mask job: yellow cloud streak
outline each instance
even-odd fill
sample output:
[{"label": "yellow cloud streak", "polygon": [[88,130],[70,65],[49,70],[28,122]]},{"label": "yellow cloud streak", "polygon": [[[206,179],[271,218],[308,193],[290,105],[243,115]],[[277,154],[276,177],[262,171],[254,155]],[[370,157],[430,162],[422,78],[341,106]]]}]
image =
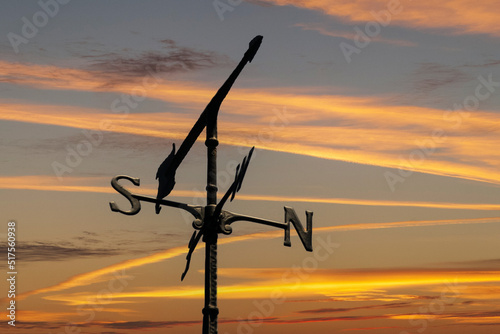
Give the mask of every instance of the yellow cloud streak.
[{"label": "yellow cloud streak", "polygon": [[[434,111],[411,113],[420,115],[410,121],[402,116],[403,110],[397,111],[397,107],[389,106],[351,108],[344,105],[340,118],[358,117],[356,129],[349,126],[306,126],[290,124],[281,129],[260,123],[240,123],[221,121],[220,139],[222,143],[239,146],[253,146],[270,150],[336,160],[393,168],[398,168],[432,174],[500,184],[500,171],[490,166],[500,161],[498,153],[489,149],[500,139],[496,133],[469,136],[467,131],[477,132],[477,129],[491,128],[492,124],[498,124],[500,118],[492,113],[477,113],[474,118],[469,118],[461,130],[462,134],[453,129],[448,133],[454,135],[455,139],[445,139],[438,143],[431,139],[432,129],[439,127],[438,118],[443,122],[441,115]],[[197,116],[158,113],[152,114],[134,114],[122,115],[97,113],[75,107],[18,105],[5,103],[0,105],[1,110],[0,119],[4,120],[26,122],[100,130],[101,121],[107,120],[111,125],[110,131],[146,136],[183,140]],[[441,153],[431,154],[422,153],[418,145],[426,142],[440,149]],[[409,136],[407,129],[399,128],[416,122],[429,130],[420,130]],[[302,110],[314,110],[313,97],[309,97],[302,102],[308,106],[293,106]],[[476,161],[473,163],[447,161],[448,157],[455,158],[459,157],[464,161]],[[373,125],[381,122],[387,123],[379,128]],[[291,104],[295,98],[289,97],[286,103]],[[361,124],[371,124],[372,128],[364,128]],[[240,104],[236,109],[246,108]],[[445,122],[442,127],[451,127]]]},{"label": "yellow cloud streak", "polygon": [[[56,285],[27,292],[18,295],[16,298],[20,300],[32,295],[51,292],[58,291],[75,287],[89,285],[95,283],[97,279],[117,273],[123,272],[127,269],[158,262],[178,256],[186,253],[186,246],[181,247],[177,247],[169,249],[165,251],[153,254],[146,257],[125,261],[93,271],[74,276]],[[203,248],[203,244],[198,247]]]},{"label": "yellow cloud streak", "polygon": [[[335,95],[328,91],[318,94],[322,91],[321,87],[310,88],[304,87],[289,87],[285,88],[247,89],[235,89],[223,104],[224,114],[247,115],[256,118],[262,123],[268,123],[276,117],[271,108],[285,106],[291,111],[283,116],[296,125],[303,121],[325,120],[334,116],[338,119],[355,120],[358,127],[365,123],[364,131],[376,130],[374,123],[387,129],[410,124],[433,129],[438,127],[449,128],[451,122],[443,119],[443,110],[412,106],[400,106],[390,104],[391,96],[381,97],[350,96]],[[179,104],[186,110],[192,110],[195,118],[215,93],[216,87],[207,87],[194,82],[172,81],[164,80],[152,87],[144,86],[141,81],[129,83],[125,81],[118,85],[106,85],[104,78],[91,71],[78,70],[53,66],[47,66],[0,61],[1,75],[7,76],[6,82],[36,87],[40,89],[60,89],[64,90],[103,91],[128,94],[133,93],[135,89],[145,89],[148,97]],[[80,114],[92,113],[91,109],[82,108],[82,112],[78,113],[76,107],[48,106],[22,106],[2,102],[2,106],[10,113],[2,113],[2,117],[16,119],[11,108],[27,113],[18,121],[38,122],[37,117],[31,117],[32,108],[37,107],[37,114],[44,114],[57,111],[59,118],[69,121]],[[496,126],[500,117],[494,113],[479,113],[475,110],[474,117],[467,117],[467,122],[461,126],[484,129],[485,126]],[[53,124],[86,128],[96,127],[96,123],[94,118],[92,123],[79,125],[79,122]],[[165,120],[164,114],[155,113],[145,115],[152,126],[159,119]],[[122,117],[131,115],[113,115],[110,109],[105,115]],[[412,114],[411,120],[404,115]],[[191,118],[188,127],[194,122]],[[366,134],[365,140],[371,136]],[[403,136],[398,140],[406,140]],[[170,119],[179,115],[174,114]],[[70,112],[72,117],[67,117]],[[246,122],[245,127],[250,124]]]},{"label": "yellow cloud streak", "polygon": [[[341,270],[339,275],[335,270],[324,271],[318,270],[308,274],[307,279],[293,281],[283,278],[283,269],[254,269],[237,268],[220,270],[221,275],[231,277],[231,272],[236,272],[236,276],[240,278],[242,270],[246,274],[246,278],[251,279],[259,278],[261,272],[270,271],[276,279],[259,283],[248,283],[222,287],[218,288],[218,294],[226,299],[259,298],[269,298],[273,292],[278,292],[289,297],[301,297],[313,295],[324,295],[332,297],[339,295],[356,295],[405,287],[440,286],[452,283],[451,289],[456,289],[455,294],[457,294],[462,285],[482,283],[500,282],[500,272],[494,271],[473,272],[469,271],[428,271],[424,270],[384,271],[369,270],[365,272],[355,271],[351,273]],[[113,294],[113,302],[118,302],[118,299],[137,298],[201,298],[204,294],[204,287],[186,287],[180,288],[176,287],[171,289],[155,289],[147,291],[123,292]],[[84,293],[77,294],[55,295],[44,298],[50,300],[66,302],[70,305],[80,305],[88,303],[89,295]]]},{"label": "yellow cloud streak", "polygon": [[[443,121],[442,110],[413,106],[399,106],[390,104],[391,96],[381,97],[350,96],[335,95],[329,90],[320,94],[322,87],[309,88],[305,87],[289,87],[285,88],[247,89],[235,89],[223,104],[224,114],[242,114],[257,118],[266,124],[275,117],[271,107],[285,106],[292,111],[284,116],[295,123],[316,120],[324,121],[327,116],[348,120],[356,120],[357,125],[364,123],[366,130],[374,129],[373,122],[389,128],[399,125],[406,125],[410,120],[402,115],[412,114],[411,124],[435,128],[447,123]],[[208,87],[192,82],[162,80],[156,86],[145,86],[142,79],[135,82],[124,81],[118,85],[106,85],[105,78],[91,71],[78,70],[53,66],[17,63],[0,61],[0,75],[5,75],[7,82],[44,89],[73,90],[122,93],[131,94],[137,89],[144,89],[148,97],[179,104],[186,110],[192,110],[195,116],[203,109],[215,92],[217,87]],[[499,116],[490,112],[477,119],[468,119],[467,123],[485,125],[483,118],[487,116],[494,117],[486,123],[495,126]],[[64,109],[73,114],[72,107],[44,106],[48,110],[58,110],[64,113]],[[27,121],[37,121],[37,119],[26,117]],[[161,114],[147,115],[148,119]],[[9,103],[4,103],[4,108],[9,108]],[[27,111],[31,110],[34,106],[30,106]],[[90,112],[87,108],[84,113]]]},{"label": "yellow cloud streak", "polygon": [[[62,282],[52,286],[27,292],[17,296],[18,299],[23,299],[29,296],[44,293],[59,291],[80,286],[90,285],[98,281],[102,281],[104,276],[108,276],[114,273],[141,266],[154,263],[182,255],[186,254],[187,250],[187,246],[181,246],[140,258],[121,262],[114,265],[102,268],[98,270],[74,276]],[[494,223],[498,222],[500,218],[481,218],[477,219],[449,220],[393,222],[391,223],[359,224],[335,226],[315,228],[315,233],[329,232],[334,231],[350,231],[368,229],[401,228],[405,227],[449,225],[460,224],[475,224]],[[218,243],[221,245],[251,240],[262,240],[283,237],[283,231],[271,231],[269,232],[257,233],[220,239]],[[204,248],[203,244],[199,244],[197,250]]]},{"label": "yellow cloud streak", "polygon": [[[391,105],[389,97],[349,97],[337,95],[322,95],[298,87],[294,88],[267,88],[265,92],[252,89],[236,89],[223,105],[224,113],[230,116],[245,115],[253,122],[230,122],[222,120],[220,135],[222,142],[230,145],[251,146],[255,144],[260,148],[321,158],[416,171],[432,174],[500,184],[500,172],[492,167],[500,163],[500,156],[492,148],[500,138],[496,132],[488,132],[484,129],[495,129],[500,119],[498,113],[475,111],[472,115],[450,115],[442,110],[421,107]],[[109,120],[113,127],[110,131],[182,140],[201,110],[216,90],[190,82],[164,81],[157,85],[147,88],[147,96],[172,103],[182,104],[183,109],[194,111],[189,116],[172,113],[137,114],[113,114],[110,110],[105,113],[87,108],[59,106],[40,106],[0,103],[0,119],[98,130],[101,120]],[[140,82],[109,86],[94,72],[30,64],[0,62],[2,72],[11,82],[46,89],[105,91],[120,93],[131,93],[134,89],[142,87]],[[446,139],[432,143],[438,150],[412,162],[411,154],[419,150],[419,143],[432,141],[432,132],[438,128],[444,131]],[[271,110],[275,107],[285,105],[288,111],[280,118]],[[299,123],[318,121],[331,126],[304,126]],[[455,116],[463,117],[463,122],[457,127]],[[266,139],[257,138],[261,131]]]},{"label": "yellow cloud streak", "polygon": [[[266,195],[238,194],[238,200],[260,201],[297,202],[350,205],[375,206],[402,207],[417,207],[447,209],[474,210],[500,210],[500,204],[476,203],[427,202],[411,201],[378,200],[364,199],[340,198],[302,197]],[[63,183],[59,182],[56,177],[41,175],[31,175],[27,176],[0,176],[0,189],[14,189],[48,191],[81,192],[108,193],[113,194],[118,193],[110,186],[93,186],[87,184],[91,183],[104,183],[109,184],[111,178],[107,179],[101,178],[91,178],[66,177]],[[155,197],[156,189],[154,186],[149,186],[135,187],[124,182],[123,185],[133,193],[148,194]],[[173,190],[170,197],[183,197],[192,198],[199,197],[200,193],[196,191],[182,190]]]}]

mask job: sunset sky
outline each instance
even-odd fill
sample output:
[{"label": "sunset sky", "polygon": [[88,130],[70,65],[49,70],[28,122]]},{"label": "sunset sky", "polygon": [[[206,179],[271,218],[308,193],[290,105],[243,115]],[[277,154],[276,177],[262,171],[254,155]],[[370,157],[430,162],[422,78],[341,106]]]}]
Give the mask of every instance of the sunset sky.
[{"label": "sunset sky", "polygon": [[[193,217],[179,209],[166,207],[156,216],[152,203],[142,203],[141,213],[130,217],[109,210],[110,200],[126,210],[130,204],[109,185],[113,176],[123,174],[142,179],[139,188],[123,179],[120,183],[132,192],[156,196],[156,170],[175,144],[179,146],[213,95],[239,62],[253,36],[263,35],[263,42],[252,63],[247,64],[219,111],[218,183],[220,199],[234,179],[235,169],[253,145],[255,150],[240,191],[226,210],[283,222],[285,206],[293,207],[305,226],[306,210],[313,211],[313,253],[307,252],[292,228],[292,247],[283,247],[283,231],[249,222],[234,223],[232,235],[219,237],[219,333],[293,333],[442,334],[497,333],[500,329],[500,22],[498,1],[324,0],[268,0],[120,1],[42,0],[5,2],[0,13],[0,179],[1,247],[6,248],[8,221],[16,221],[16,328],[7,325],[7,280],[0,283],[1,331],[8,333],[100,333],[104,334],[159,333],[201,333],[205,250],[199,245],[186,278],[181,282]],[[198,205],[205,205],[206,153],[204,132],[177,170],[176,187],[167,199]],[[7,278],[6,252],[0,266]]]}]

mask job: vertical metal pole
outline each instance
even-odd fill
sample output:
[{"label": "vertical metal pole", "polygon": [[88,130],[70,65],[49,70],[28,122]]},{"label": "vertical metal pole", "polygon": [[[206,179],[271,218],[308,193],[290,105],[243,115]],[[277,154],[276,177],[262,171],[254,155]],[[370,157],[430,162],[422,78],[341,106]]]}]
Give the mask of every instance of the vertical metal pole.
[{"label": "vertical metal pole", "polygon": [[205,300],[203,312],[203,334],[217,334],[217,320],[219,311],[217,307],[217,217],[213,216],[217,201],[217,148],[218,144],[217,135],[217,112],[211,114],[207,114],[206,144],[207,150],[207,205],[205,209],[205,220],[204,224],[208,224],[206,232],[204,235],[205,247]]}]

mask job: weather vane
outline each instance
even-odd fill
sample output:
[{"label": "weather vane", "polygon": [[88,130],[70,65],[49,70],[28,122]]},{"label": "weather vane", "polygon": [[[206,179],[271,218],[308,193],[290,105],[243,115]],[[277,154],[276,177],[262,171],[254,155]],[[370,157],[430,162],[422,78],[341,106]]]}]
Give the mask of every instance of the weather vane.
[{"label": "weather vane", "polygon": [[[234,181],[217,204],[217,148],[218,144],[217,133],[217,115],[223,101],[238,76],[247,63],[252,61],[261,44],[263,36],[256,36],[250,43],[248,49],[240,62],[206,107],[176,153],[174,143],[171,152],[159,167],[156,176],[159,182],[158,191],[156,198],[132,193],[119,184],[120,179],[130,180],[135,186],[140,186],[140,179],[124,175],[115,176],[110,183],[114,189],[127,198],[131,205],[130,210],[126,211],[120,209],[115,202],[110,202],[111,210],[128,215],[135,215],[141,210],[141,201],[155,203],[155,208],[157,215],[161,209],[161,205],[176,207],[187,211],[194,216],[193,226],[195,230],[189,242],[186,267],[180,279],[183,280],[189,268],[191,257],[199,241],[202,237],[205,244],[205,299],[203,311],[203,334],[217,334],[217,322],[219,310],[217,306],[217,241],[219,233],[228,235],[232,233],[231,224],[237,221],[248,221],[284,229],[284,246],[291,246],[290,235],[290,222],[294,226],[302,243],[307,251],[312,251],[312,212],[306,211],[307,230],[304,228],[293,208],[284,206],[285,218],[283,223],[230,212],[222,209],[228,198],[231,202],[240,188],[254,149],[252,148],[241,164],[237,166]],[[170,194],[175,185],[175,174],[178,167],[206,126],[207,168],[207,206],[196,206],[163,199]]]}]

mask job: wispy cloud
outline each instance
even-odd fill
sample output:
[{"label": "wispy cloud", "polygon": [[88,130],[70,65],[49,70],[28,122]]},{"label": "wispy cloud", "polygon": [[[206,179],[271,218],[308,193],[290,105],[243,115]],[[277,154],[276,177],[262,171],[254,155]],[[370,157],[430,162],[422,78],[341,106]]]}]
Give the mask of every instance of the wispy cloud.
[{"label": "wispy cloud", "polygon": [[462,66],[464,67],[481,68],[485,68],[499,66],[500,64],[500,60],[496,59],[491,59],[491,60],[483,62],[484,63],[468,64]]},{"label": "wispy cloud", "polygon": [[[98,235],[92,232],[85,231],[69,239],[57,241],[30,241],[32,240],[20,241],[17,245],[16,260],[24,262],[63,261],[69,261],[84,258],[98,257],[101,258],[122,255],[126,255],[137,254],[139,248],[143,252],[154,252],[160,250],[164,250],[164,242],[166,237],[171,240],[179,236],[171,233],[161,233],[154,231],[146,231],[142,230],[136,231],[121,230],[119,231],[103,231]],[[7,242],[0,242],[0,247],[7,248]],[[5,264],[0,264],[1,268]]]},{"label": "wispy cloud", "polygon": [[[498,37],[500,33],[500,28],[497,23],[498,17],[493,9],[497,4],[496,0],[488,0],[478,3],[472,0],[453,1],[449,0],[437,2],[430,0],[418,1],[420,2],[401,1],[399,6],[400,12],[391,16],[391,25],[415,29],[431,29],[435,33],[437,29],[441,29],[445,32],[455,34],[486,34]],[[289,5],[301,8],[318,11],[347,22],[362,22],[375,21],[372,13],[388,9],[388,2],[384,0],[357,0],[351,1],[343,0],[334,2],[327,0],[313,0],[309,1],[295,0],[262,0],[271,4],[283,6]]]},{"label": "wispy cloud", "polygon": [[[221,121],[220,134],[221,142],[242,147],[255,145],[259,148],[322,158],[407,170],[444,176],[500,184],[500,173],[495,166],[500,162],[500,156],[494,148],[500,136],[496,130],[500,117],[498,113],[476,110],[465,115],[457,127],[456,116],[448,111],[426,107],[397,105],[390,96],[357,96],[351,97],[322,93],[297,87],[284,89],[280,88],[258,89],[236,89],[223,104],[228,117]],[[112,125],[110,131],[159,138],[183,140],[199,113],[214,94],[215,89],[190,82],[172,81],[166,80],[148,90],[148,97],[182,106],[186,113],[175,112],[119,114],[106,110],[69,106],[40,105],[0,101],[0,120],[24,122],[98,130],[101,120],[108,120]],[[109,87],[104,79],[97,77],[88,71],[27,64],[0,62],[4,69],[0,77],[1,81],[46,89],[54,89],[130,93],[136,85],[126,82]],[[416,87],[422,91],[428,91],[453,82],[466,80],[460,69],[429,63],[421,68],[422,76]],[[433,152],[420,162],[413,163],[403,158],[430,140]],[[280,117],[285,119],[284,124],[276,124],[278,118],[272,109],[287,107]],[[269,129],[270,140],[257,140],[255,134]],[[435,129],[444,130],[445,137],[437,141],[431,138]],[[430,74],[437,68],[441,74],[435,78]],[[456,103],[461,103],[465,97],[461,97]]]},{"label": "wispy cloud", "polygon": [[[187,253],[187,246],[182,246],[173,248],[137,259],[124,261],[110,266],[86,273],[74,276],[62,282],[52,286],[26,292],[19,295],[17,299],[22,299],[32,295],[60,291],[75,287],[89,285],[106,279],[116,272],[122,272],[126,270],[170,259]],[[429,221],[413,221],[371,224],[361,224],[345,225],[316,228],[315,233],[322,233],[336,231],[351,231],[373,229],[398,228],[425,226],[438,226],[460,224],[474,224],[493,223],[498,222],[500,218],[481,218],[479,219],[447,220]],[[257,233],[233,237],[219,240],[219,245],[235,243],[245,241],[271,239],[283,237],[283,231],[269,231],[271,232]],[[179,290],[172,291],[171,294],[187,296],[196,296],[202,294],[202,288],[197,288],[196,290],[183,292]],[[204,248],[204,244],[198,246],[197,251]],[[238,272],[234,271],[230,275],[237,275]]]},{"label": "wispy cloud", "polygon": [[462,261],[443,263],[439,265],[444,265],[456,267],[480,268],[498,268],[500,265],[500,259],[496,258],[498,259],[482,259],[466,261]]},{"label": "wispy cloud", "polygon": [[193,71],[208,68],[226,65],[232,62],[227,57],[212,51],[204,51],[178,45],[178,43],[170,39],[166,39],[161,41],[164,50],[143,52],[135,56],[131,56],[132,50],[128,50],[102,53],[96,53],[89,55],[81,55],[81,57],[91,61],[87,68],[105,81],[105,85],[114,85],[121,84],[123,80],[134,80],[153,75],[153,74],[158,76],[180,72]]},{"label": "wispy cloud", "polygon": [[[354,40],[356,36],[356,34],[352,32],[343,31],[337,30],[333,30],[329,29],[323,25],[318,23],[298,23],[293,26],[299,27],[305,30],[316,31],[321,34],[327,36],[345,38],[345,39]],[[403,46],[410,47],[415,47],[418,45],[413,42],[405,40],[388,38],[378,35],[371,39],[371,41],[381,43]]]},{"label": "wispy cloud", "polygon": [[[455,289],[448,294],[458,295],[462,288],[475,284],[498,284],[500,280],[500,271],[407,269],[362,269],[350,270],[318,269],[313,272],[308,273],[307,280],[296,280],[291,283],[292,271],[285,268],[219,268],[218,273],[221,277],[243,278],[243,282],[236,284],[223,286],[218,289],[218,294],[225,299],[245,299],[268,298],[273,291],[279,291],[288,297],[327,296],[334,298],[340,297],[352,301],[389,301],[404,302],[396,291],[403,288],[419,288],[424,291],[443,289],[448,285],[452,285],[450,289]],[[195,299],[203,297],[205,289],[201,286],[187,286],[180,288],[154,288],[147,290],[121,292],[114,294],[112,300],[106,303],[117,303],[142,298],[170,298]],[[87,304],[92,294],[84,293],[70,293],[46,296],[45,299],[62,302],[74,306]]]},{"label": "wispy cloud", "polygon": [[450,66],[432,62],[427,62],[425,63],[421,63],[411,76],[416,92],[420,94],[427,94],[443,86],[449,86],[458,83],[469,81],[472,79],[459,68],[455,66]]},{"label": "wispy cloud", "polygon": [[350,321],[362,321],[371,320],[386,319],[390,316],[382,315],[360,315],[358,316],[350,316],[328,317],[316,317],[293,319],[285,319],[267,320],[265,324],[297,324],[306,323],[327,322]]},{"label": "wispy cloud", "polygon": [[[410,201],[402,201],[373,199],[306,197],[271,195],[245,194],[243,193],[238,195],[239,200],[255,201],[292,202],[316,203],[350,205],[396,207],[414,207],[463,210],[479,210],[492,211],[500,210],[500,204],[490,203],[464,203],[442,202]],[[64,183],[60,183],[55,176],[39,175],[31,175],[27,176],[18,176],[0,177],[0,189],[26,189],[44,191],[79,192],[116,193],[114,189],[108,186],[110,178],[96,177],[69,177],[65,179]],[[186,197],[191,198],[200,196],[199,192],[188,190],[177,189],[172,191],[171,196],[178,197]],[[143,186],[133,189],[133,193],[148,194],[153,196],[156,190],[156,186],[148,185]],[[495,222],[498,218],[485,218],[485,220]],[[105,186],[95,184],[107,184]]]},{"label": "wispy cloud", "polygon": [[[468,323],[477,324],[483,323],[499,325],[500,323],[500,311],[473,311],[469,312],[462,312],[446,313],[435,315],[431,315],[436,319],[446,319],[453,320],[458,323],[463,325]],[[400,315],[395,315],[391,316],[391,319],[417,319],[416,315],[408,314],[402,314]],[[421,317],[423,318],[429,315],[422,314]]]},{"label": "wispy cloud", "polygon": [[369,305],[356,307],[336,308],[330,308],[312,309],[299,311],[296,313],[303,314],[316,314],[331,313],[348,312],[369,309],[390,309],[407,307],[412,304],[408,302],[400,302],[398,303],[394,303],[374,305]]},{"label": "wispy cloud", "polygon": [[[249,100],[266,101],[274,105],[285,102],[290,110],[298,110],[289,114],[294,121],[280,129],[272,129],[273,140],[260,141],[254,138],[272,119],[272,114],[254,122],[221,121],[220,141],[228,145],[245,146],[256,144],[259,148],[330,159],[394,168],[409,169],[414,171],[500,184],[500,172],[494,166],[500,159],[498,152],[494,150],[498,135],[496,131],[485,131],[485,129],[494,129],[500,118],[496,113],[474,112],[474,116],[464,120],[460,129],[453,129],[454,123],[445,120],[446,112],[417,107],[383,105],[376,99],[359,99],[324,96],[277,95],[260,93],[240,92],[243,96],[235,95],[230,109],[243,112]],[[4,104],[0,106],[3,112],[0,119],[14,121],[56,125],[98,130],[100,122],[105,119],[112,123],[112,131],[145,136],[183,140],[187,131],[192,127],[194,116],[171,113],[131,114],[126,117],[73,107]],[[438,128],[446,132],[446,139],[434,141],[429,149],[439,152],[415,164],[402,158],[430,139],[433,130]],[[301,125],[302,118],[307,119],[306,109],[310,111],[310,121],[323,116],[323,125]],[[195,101],[196,91],[190,101]]]},{"label": "wispy cloud", "polygon": [[[73,244],[63,244],[63,245],[53,242],[20,242],[18,245],[16,255],[16,259],[25,262],[54,261],[73,260],[77,258],[88,257],[112,256],[122,254],[124,250],[109,248],[94,248],[78,246]],[[7,243],[0,243],[0,247],[7,248]]]},{"label": "wispy cloud", "polygon": [[143,330],[158,328],[169,328],[181,326],[188,326],[197,325],[202,322],[198,320],[194,321],[149,321],[143,320],[145,321],[123,321],[117,322],[101,323],[101,327],[108,328],[126,330],[136,330],[145,329]]},{"label": "wispy cloud", "polygon": [[[67,320],[69,316],[75,315],[71,312],[56,312],[38,311],[34,311],[24,309],[16,311],[16,320],[22,322],[49,322],[54,323],[59,321],[63,321]],[[0,316],[5,319],[7,319],[7,312],[0,312]]]},{"label": "wispy cloud", "polygon": [[[493,284],[472,285],[465,288],[461,293],[462,298],[476,301],[477,302],[483,302],[491,300],[496,301],[500,301],[500,288],[498,284],[493,283]],[[478,270],[480,269],[475,269]]]}]

